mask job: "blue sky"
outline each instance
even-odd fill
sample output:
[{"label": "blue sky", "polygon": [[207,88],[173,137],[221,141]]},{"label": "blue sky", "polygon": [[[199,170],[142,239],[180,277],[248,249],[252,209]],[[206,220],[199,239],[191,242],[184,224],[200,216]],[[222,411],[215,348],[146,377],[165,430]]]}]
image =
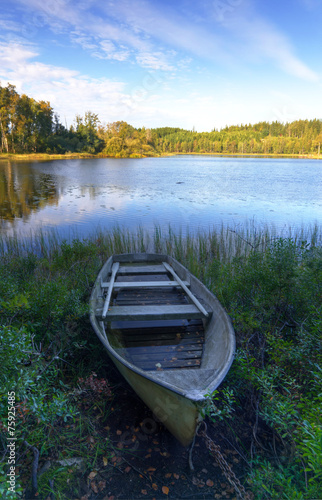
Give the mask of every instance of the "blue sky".
[{"label": "blue sky", "polygon": [[207,131],[227,125],[278,120],[284,122],[299,119],[322,119],[322,28],[322,0],[261,0],[171,0],[118,0],[112,1],[84,0],[1,0],[0,19],[0,81],[3,86],[9,82],[16,85],[18,93],[24,93],[38,100],[48,100],[59,115],[62,123],[72,124],[76,114],[82,115],[88,110],[97,113],[102,123],[124,120],[136,127],[176,126],[199,131]]}]

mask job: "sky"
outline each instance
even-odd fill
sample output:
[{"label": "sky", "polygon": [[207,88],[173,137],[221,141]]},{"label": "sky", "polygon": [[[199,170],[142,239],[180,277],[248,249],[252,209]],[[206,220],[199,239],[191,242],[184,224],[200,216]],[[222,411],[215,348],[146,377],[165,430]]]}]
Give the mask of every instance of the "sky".
[{"label": "sky", "polygon": [[271,121],[288,122],[299,119],[322,119],[322,0],[132,0],[10,0],[0,0],[0,83],[5,87],[8,82],[16,86],[16,90],[38,100],[49,101],[63,124],[69,126],[73,124],[76,115],[84,115],[86,111],[97,113],[102,124],[123,120],[135,127],[151,128],[169,126],[202,132],[233,125]]}]

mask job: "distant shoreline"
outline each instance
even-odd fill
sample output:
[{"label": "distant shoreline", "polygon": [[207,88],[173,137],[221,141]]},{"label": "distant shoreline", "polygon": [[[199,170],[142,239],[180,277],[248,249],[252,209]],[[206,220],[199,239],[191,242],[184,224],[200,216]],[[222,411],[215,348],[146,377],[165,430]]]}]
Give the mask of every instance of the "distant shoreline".
[{"label": "distant shoreline", "polygon": [[[250,157],[288,158],[313,159],[322,160],[322,154],[318,155],[310,154],[284,154],[262,153],[216,153],[194,152],[178,152],[176,153],[166,153],[158,155],[149,156],[141,155],[135,155],[135,158],[144,158],[163,157],[185,155],[211,156],[226,157]],[[0,153],[0,160],[4,159],[25,160],[45,160],[82,159],[89,158],[93,159],[100,158],[114,158],[121,159],[122,157],[98,154],[79,153],[61,154],[33,153],[20,154],[10,153]],[[130,158],[133,159],[134,157],[129,156],[124,159]]]}]

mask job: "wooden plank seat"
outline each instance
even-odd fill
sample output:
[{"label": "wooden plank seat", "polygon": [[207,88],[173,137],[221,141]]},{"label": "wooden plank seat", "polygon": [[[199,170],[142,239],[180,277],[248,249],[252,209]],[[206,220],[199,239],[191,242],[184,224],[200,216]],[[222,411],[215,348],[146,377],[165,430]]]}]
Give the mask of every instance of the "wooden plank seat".
[{"label": "wooden plank seat", "polygon": [[[137,281],[133,282],[129,281],[114,281],[114,289],[127,288],[154,288],[175,287],[179,287],[181,286],[175,279],[170,281]],[[108,288],[110,284],[109,282],[102,282],[101,285],[102,288]],[[186,286],[191,286],[186,280],[185,282],[184,282]]]},{"label": "wooden plank seat", "polygon": [[161,264],[159,265],[149,265],[135,266],[131,266],[121,265],[118,272],[119,275],[126,274],[166,274],[166,272],[165,267]]},{"label": "wooden plank seat", "polygon": [[105,316],[102,315],[103,310],[99,309],[96,312],[97,316],[108,319],[112,321],[122,320],[142,320],[177,319],[186,318],[191,319],[204,317],[204,315],[194,304],[174,305],[158,305],[145,305],[113,306],[109,307]]},{"label": "wooden plank seat", "polygon": [[[139,321],[144,320],[181,319],[191,319],[207,317],[209,312],[189,290],[189,282],[181,280],[167,263],[163,262],[159,265],[121,265],[115,262],[112,267],[110,281],[101,283],[101,288],[104,296],[106,294],[103,308],[96,311],[97,316],[110,321],[131,320]],[[112,302],[112,293],[114,297]]]}]

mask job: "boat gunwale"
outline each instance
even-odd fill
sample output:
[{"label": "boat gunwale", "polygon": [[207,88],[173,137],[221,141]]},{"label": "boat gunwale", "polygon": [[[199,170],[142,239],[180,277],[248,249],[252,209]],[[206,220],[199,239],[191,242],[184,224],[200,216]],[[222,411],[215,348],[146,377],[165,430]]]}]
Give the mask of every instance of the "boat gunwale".
[{"label": "boat gunwale", "polygon": [[[90,300],[90,317],[91,323],[97,335],[111,357],[122,363],[125,367],[143,377],[180,395],[193,401],[203,403],[206,399],[206,395],[212,392],[221,384],[229,370],[234,358],[235,348],[235,336],[231,321],[228,315],[213,293],[185,267],[172,257],[164,254],[141,253],[137,254],[125,253],[127,254],[114,254],[110,256],[104,264],[99,273],[94,284]],[[108,341],[108,336],[104,337],[95,312],[95,292],[101,291],[102,274],[115,262],[125,263],[142,263],[147,262],[147,264],[153,260],[160,261],[164,260],[170,264],[174,262],[180,268],[186,271],[202,288],[206,295],[208,294],[217,300],[224,312],[229,325],[228,327],[230,340],[229,345],[230,348],[224,365],[218,371],[214,380],[214,385],[210,382],[206,388],[193,389],[188,391],[178,387],[173,383],[158,379],[155,371],[143,370],[118,354]],[[198,370],[198,374],[199,372],[212,370],[208,368],[198,367],[199,368],[180,369],[180,373],[189,375]],[[176,371],[171,369],[166,371],[168,375]]]}]

